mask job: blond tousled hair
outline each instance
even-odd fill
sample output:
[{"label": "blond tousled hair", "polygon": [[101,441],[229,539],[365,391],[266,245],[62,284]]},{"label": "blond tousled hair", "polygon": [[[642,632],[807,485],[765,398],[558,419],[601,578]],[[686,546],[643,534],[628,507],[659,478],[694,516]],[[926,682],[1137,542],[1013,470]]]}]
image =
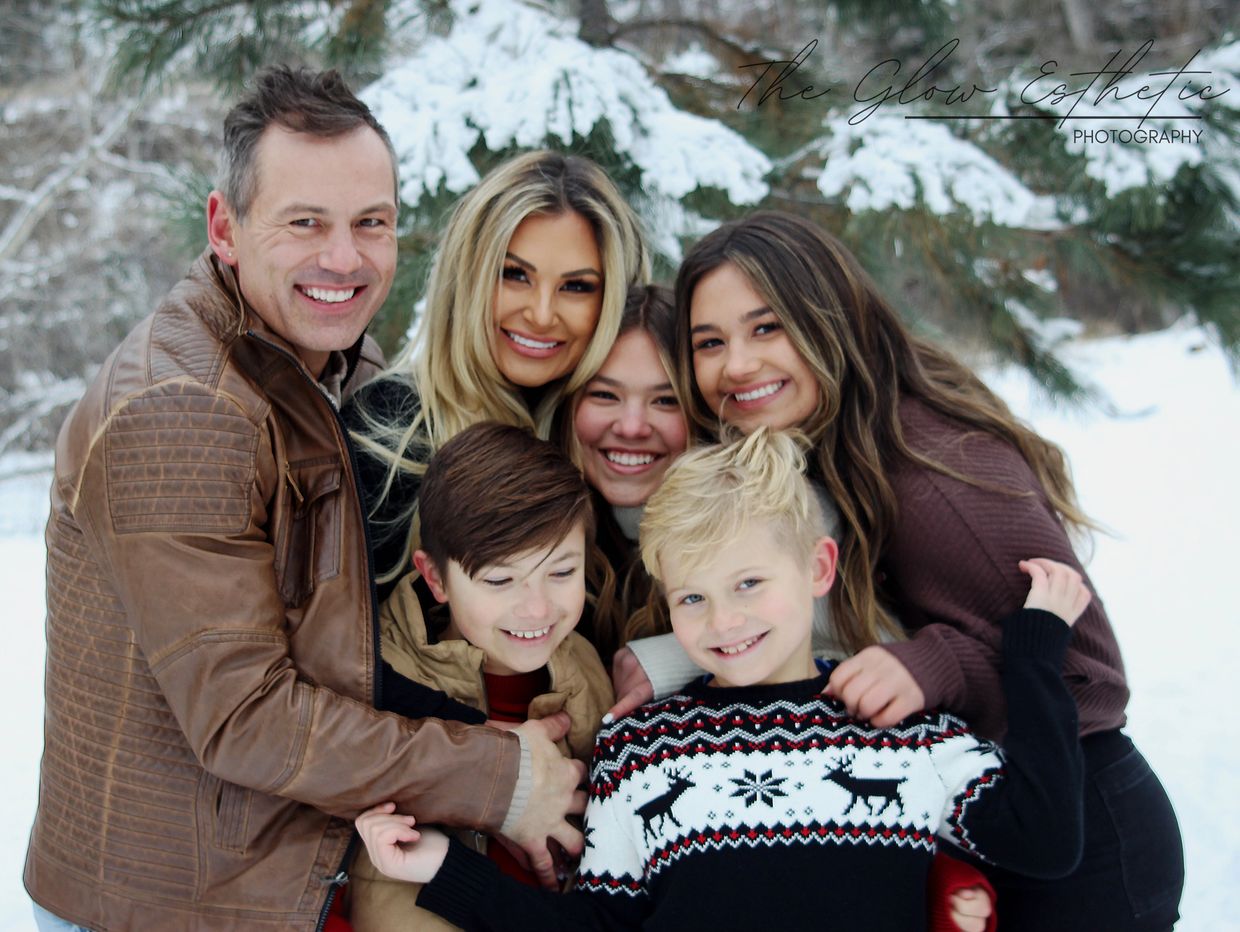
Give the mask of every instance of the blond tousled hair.
[{"label": "blond tousled hair", "polygon": [[742,439],[699,447],[684,454],[669,468],[661,485],[647,502],[640,525],[640,549],[642,561],[652,577],[663,583],[661,555],[674,552],[682,568],[690,572],[707,565],[720,549],[741,540],[759,524],[770,529],[778,545],[804,563],[810,561],[815,542],[825,534],[824,516],[805,476],[804,435],[761,427]]}]

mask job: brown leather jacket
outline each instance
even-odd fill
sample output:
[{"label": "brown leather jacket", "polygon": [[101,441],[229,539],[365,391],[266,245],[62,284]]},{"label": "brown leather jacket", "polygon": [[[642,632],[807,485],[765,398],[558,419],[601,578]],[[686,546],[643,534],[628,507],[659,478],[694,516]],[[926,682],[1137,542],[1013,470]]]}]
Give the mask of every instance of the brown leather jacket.
[{"label": "brown leather jacket", "polygon": [[[56,915],[93,929],[312,929],[320,922],[354,834],[349,819],[364,807],[389,799],[421,818],[496,832],[505,818],[517,779],[521,748],[515,736],[486,728],[411,721],[375,711],[377,633],[371,572],[351,453],[333,405],[287,345],[241,304],[232,272],[205,253],[159,307],[111,355],[60,431],[48,527],[46,711],[39,805],[27,855],[24,883],[33,899]],[[350,384],[358,384],[381,360],[372,342],[354,348]]]}]

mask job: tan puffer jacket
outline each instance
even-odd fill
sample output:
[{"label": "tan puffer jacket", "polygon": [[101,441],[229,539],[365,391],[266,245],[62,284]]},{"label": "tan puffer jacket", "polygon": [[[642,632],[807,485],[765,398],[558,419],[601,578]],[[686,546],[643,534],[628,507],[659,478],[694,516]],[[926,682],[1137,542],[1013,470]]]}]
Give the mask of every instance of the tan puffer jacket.
[{"label": "tan puffer jacket", "polygon": [[[380,611],[383,658],[404,676],[445,691],[451,698],[486,712],[487,706],[483,676],[484,652],[463,639],[445,639],[431,644],[415,588],[416,572],[402,577]],[[553,653],[548,662],[550,681],[549,692],[536,697],[529,705],[529,719],[539,719],[564,710],[572,722],[562,750],[588,764],[601,718],[614,702],[610,678],[594,648],[584,637],[572,631]],[[351,873],[351,918],[355,932],[392,932],[403,929],[443,932],[457,928],[435,914],[415,906],[421,885],[394,881],[378,873],[363,847],[359,846]],[[477,851],[486,852],[487,838],[478,832],[464,832],[457,835]]]}]

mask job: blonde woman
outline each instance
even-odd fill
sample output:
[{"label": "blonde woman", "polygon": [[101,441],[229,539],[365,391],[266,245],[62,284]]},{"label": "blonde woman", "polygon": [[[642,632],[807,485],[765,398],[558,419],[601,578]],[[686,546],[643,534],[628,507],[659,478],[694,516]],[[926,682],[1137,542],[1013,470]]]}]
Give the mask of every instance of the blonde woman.
[{"label": "blonde woman", "polygon": [[430,455],[463,428],[486,419],[528,428],[546,439],[559,404],[597,372],[615,341],[628,287],[649,277],[649,262],[638,220],[605,172],[588,159],[541,150],[517,156],[494,169],[455,206],[448,223],[430,273],[424,314],[415,337],[383,375],[356,393],[343,415],[359,450],[359,479],[371,522],[372,550],[381,598],[410,566],[418,486]]}]

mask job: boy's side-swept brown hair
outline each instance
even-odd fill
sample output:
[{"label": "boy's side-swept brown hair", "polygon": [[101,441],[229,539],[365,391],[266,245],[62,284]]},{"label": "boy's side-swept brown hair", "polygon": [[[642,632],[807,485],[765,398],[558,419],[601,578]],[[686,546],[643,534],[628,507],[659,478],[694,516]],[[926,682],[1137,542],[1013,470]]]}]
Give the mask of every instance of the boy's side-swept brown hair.
[{"label": "boy's side-swept brown hair", "polygon": [[588,547],[594,532],[594,515],[589,488],[579,470],[554,444],[537,438],[527,429],[486,421],[459,432],[432,457],[419,490],[420,532],[421,547],[440,570],[454,559],[471,578],[481,569],[531,551],[555,547],[580,521],[584,525]]}]

